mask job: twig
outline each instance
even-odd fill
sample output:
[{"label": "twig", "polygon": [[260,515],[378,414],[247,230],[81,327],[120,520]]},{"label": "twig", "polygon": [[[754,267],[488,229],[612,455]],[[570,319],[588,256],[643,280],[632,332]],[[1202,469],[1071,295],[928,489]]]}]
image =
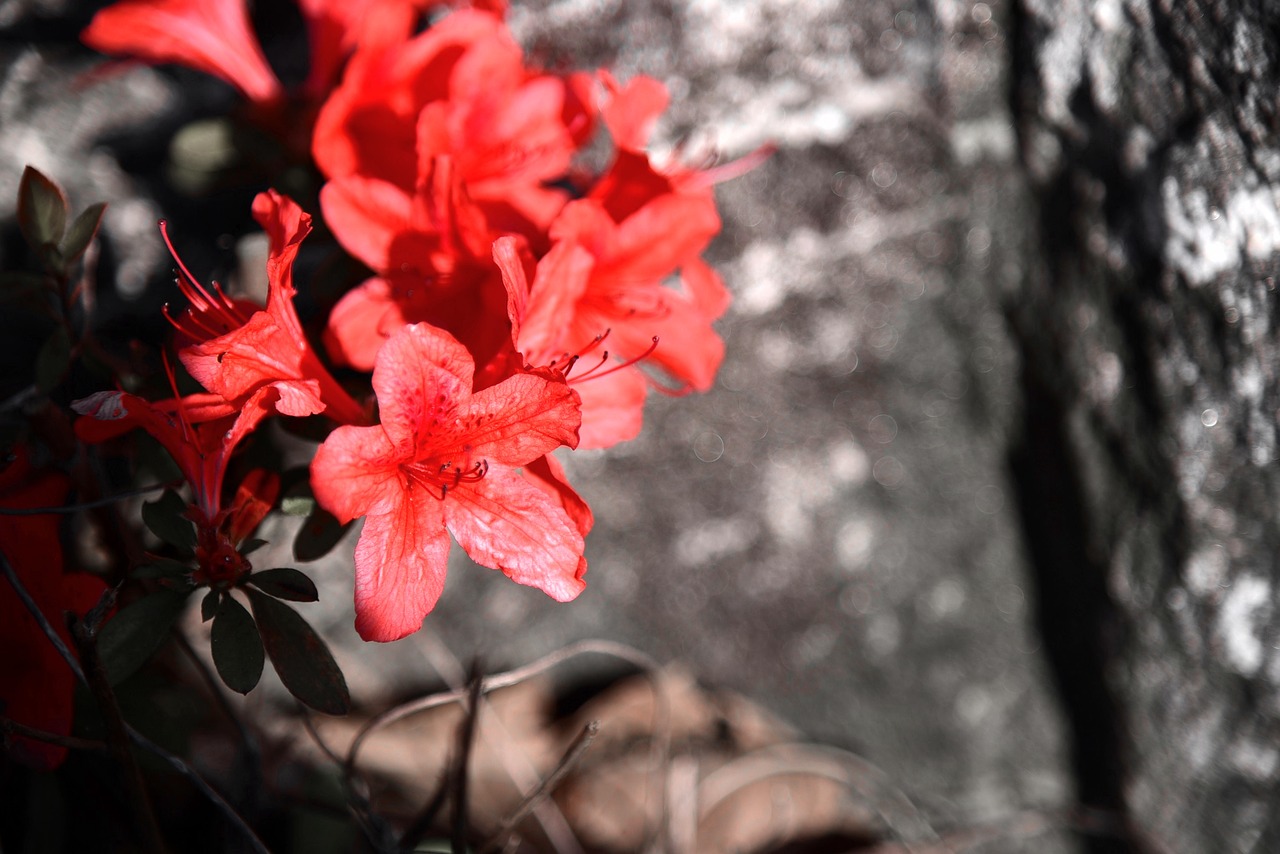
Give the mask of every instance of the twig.
[{"label": "twig", "polygon": [[7,735],[18,735],[29,739],[72,749],[94,752],[105,752],[110,749],[105,742],[61,735],[27,726],[4,716],[0,716],[0,731]]},{"label": "twig", "polygon": [[[348,813],[354,817],[372,848],[377,851],[395,851],[395,845],[390,831],[385,822],[376,816],[367,797],[355,789],[354,780],[344,773],[342,777]],[[304,729],[323,754],[341,771],[344,767],[343,761],[323,739],[316,728],[309,709],[299,702],[298,707],[302,718]]]},{"label": "twig", "polygon": [[411,852],[415,849],[417,844],[434,823],[435,819],[448,800],[450,776],[446,773],[441,775],[439,782],[432,796],[426,803],[403,833],[398,843],[398,849],[402,852]]},{"label": "twig", "polygon": [[[551,669],[577,656],[591,653],[609,655],[631,662],[647,671],[656,672],[659,668],[657,662],[638,650],[615,642],[598,640],[588,640],[575,643],[547,655],[528,665],[488,677],[482,681],[481,691],[485,694],[517,684]],[[353,773],[359,752],[365,740],[377,730],[410,716],[461,700],[467,695],[466,689],[453,689],[413,700],[390,709],[372,718],[361,727],[348,749],[345,767],[348,773]]]},{"label": "twig", "polygon": [[479,850],[478,854],[486,854],[497,849],[500,843],[505,842],[516,826],[533,812],[543,799],[550,796],[570,772],[575,768],[600,730],[600,721],[594,720],[588,723],[574,740],[557,766],[499,826],[493,835]]},{"label": "twig", "polygon": [[[497,742],[493,747],[504,769],[522,797],[536,789],[541,782],[541,775],[529,760],[521,745],[514,740],[500,715],[494,714],[491,719],[491,724],[481,731],[480,738],[486,742],[495,737]],[[554,802],[542,801],[536,807],[534,816],[552,849],[561,854],[585,854],[567,819]],[[425,647],[423,651],[429,662],[450,688],[457,689],[466,685],[466,673],[460,661],[435,633],[428,629],[419,636]]]},{"label": "twig", "polygon": [[451,837],[451,847],[453,854],[466,854],[469,804],[468,795],[468,771],[480,714],[481,692],[483,681],[478,660],[473,665],[468,687],[467,714],[459,730],[457,751],[452,769],[454,797],[454,818]]},{"label": "twig", "polygon": [[436,817],[448,799],[449,791],[453,791],[454,819],[451,837],[451,847],[455,854],[466,851],[467,810],[467,772],[474,744],[480,710],[482,677],[476,664],[468,683],[468,697],[464,716],[458,727],[456,750],[448,772],[435,792],[399,839],[399,849],[403,852],[412,852],[431,827]]},{"label": "twig", "polygon": [[0,569],[28,611],[34,618],[41,629],[80,682],[87,684],[84,673],[78,662],[20,580],[5,554],[0,550]]},{"label": "twig", "polygon": [[127,727],[127,731],[133,743],[161,759],[181,775],[187,778],[243,835],[257,854],[271,854],[265,845],[228,802],[193,768],[180,758],[151,741],[131,727]]},{"label": "twig", "polygon": [[170,488],[176,485],[179,481],[172,481],[163,483],[153,484],[102,498],[84,502],[56,507],[24,508],[0,508],[0,515],[11,516],[28,516],[66,514],[72,514],[87,510],[110,505],[120,501],[146,494],[165,488]]},{"label": "twig", "polygon": [[205,662],[198,654],[182,630],[175,627],[172,633],[181,649],[193,665],[225,716],[237,730],[243,750],[244,763],[250,777],[250,793],[246,800],[253,802],[262,788],[263,780],[261,753],[256,738],[242,718],[232,706],[227,698],[221,681],[214,676]]},{"label": "twig", "polygon": [[[875,766],[853,753],[829,746],[792,744],[765,748],[735,759],[704,778],[698,788],[700,817],[704,818],[717,806],[736,792],[758,781],[780,775],[802,775],[826,778],[856,791],[876,812],[889,830],[898,839],[907,842],[907,836],[922,837],[927,843],[937,844],[942,841],[905,794],[887,782],[887,776]],[[917,825],[915,834],[903,833],[901,817]],[[881,791],[868,790],[863,782],[873,777]],[[908,841],[904,848],[909,851],[915,850]]]},{"label": "twig", "polygon": [[128,728],[124,720],[111,685],[98,653],[94,634],[82,623],[76,622],[72,632],[87,679],[87,683],[105,723],[110,748],[123,774],[127,801],[132,812],[145,849],[156,854],[162,854],[167,850],[160,833],[151,800],[135,757],[131,749]]}]

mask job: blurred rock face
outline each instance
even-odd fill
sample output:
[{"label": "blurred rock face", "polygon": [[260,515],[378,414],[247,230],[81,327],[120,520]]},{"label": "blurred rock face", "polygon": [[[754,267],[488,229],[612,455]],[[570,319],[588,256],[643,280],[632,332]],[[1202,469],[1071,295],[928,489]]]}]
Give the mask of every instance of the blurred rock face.
[{"label": "blurred rock face", "polygon": [[711,253],[736,296],[722,327],[729,352],[716,389],[703,397],[652,401],[642,439],[604,454],[569,458],[575,478],[598,511],[586,595],[567,609],[471,572],[455,572],[437,628],[461,651],[481,637],[502,661],[588,633],[621,637],[664,657],[684,657],[702,678],[749,693],[817,737],[856,747],[931,807],[933,818],[964,823],[1070,799],[1060,721],[1044,673],[1004,455],[1017,414],[1015,357],[1000,302],[1020,283],[1028,221],[1004,90],[1005,34],[987,6],[934,11],[908,3],[761,3],[517,4],[512,21],[534,54],[561,56],[588,46],[584,60],[609,64],[620,77],[641,71],[666,80],[676,96],[664,140],[716,144],[726,160],[773,139],[780,151],[758,170],[719,188],[726,229]]}]

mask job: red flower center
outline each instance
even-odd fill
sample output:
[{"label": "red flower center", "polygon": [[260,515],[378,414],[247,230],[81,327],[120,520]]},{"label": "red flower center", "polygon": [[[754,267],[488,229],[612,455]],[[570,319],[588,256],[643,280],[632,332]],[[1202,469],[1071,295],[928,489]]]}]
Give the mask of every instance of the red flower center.
[{"label": "red flower center", "polygon": [[488,461],[484,459],[474,463],[466,462],[461,463],[451,460],[441,462],[437,459],[429,459],[423,461],[401,465],[400,469],[405,475],[409,484],[416,484],[426,489],[433,494],[438,491],[440,500],[444,500],[448,490],[462,483],[474,483],[483,479],[489,471]]},{"label": "red flower center", "polygon": [[199,584],[206,584],[215,588],[223,588],[233,586],[240,577],[251,570],[252,566],[248,560],[242,556],[224,535],[218,533],[211,549],[204,544],[197,546],[196,553],[199,568],[194,574],[194,580]]}]

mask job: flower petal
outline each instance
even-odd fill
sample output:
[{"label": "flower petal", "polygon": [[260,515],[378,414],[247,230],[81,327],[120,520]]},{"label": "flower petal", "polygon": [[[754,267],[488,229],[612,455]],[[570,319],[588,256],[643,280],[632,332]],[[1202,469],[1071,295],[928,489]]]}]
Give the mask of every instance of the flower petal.
[{"label": "flower petal", "polygon": [[450,491],[444,504],[445,520],[450,531],[471,558],[479,564],[499,570],[518,583],[539,588],[554,599],[561,602],[573,600],[585,587],[582,577],[586,570],[583,538],[563,508],[543,491],[510,470],[496,468],[475,484],[461,484]]},{"label": "flower petal", "polygon": [[601,370],[601,376],[587,376],[572,385],[581,399],[582,422],[578,449],[602,449],[635,438],[642,428],[643,410],[649,383],[641,370],[636,365],[610,368],[607,363]]},{"label": "flower petal", "polygon": [[539,261],[517,340],[517,348],[533,365],[543,365],[565,354],[566,332],[573,318],[576,304],[586,290],[594,261],[590,253],[575,243],[561,242],[554,245],[545,257]]},{"label": "flower petal", "polygon": [[398,444],[425,440],[443,427],[443,419],[451,417],[456,402],[468,398],[472,388],[474,363],[466,348],[448,333],[428,324],[420,323],[407,326],[388,340],[379,351],[372,381],[378,400],[382,425],[391,441]]},{"label": "flower petal", "polygon": [[658,119],[667,107],[670,99],[666,86],[657,79],[641,75],[632,78],[625,85],[621,85],[606,70],[599,73],[610,98],[602,110],[604,121],[617,148],[641,152],[646,146]]},{"label": "flower petal", "polygon": [[365,514],[386,514],[398,502],[404,487],[397,467],[406,460],[405,449],[396,446],[381,427],[360,427],[347,425],[336,428],[318,448],[311,464],[312,489],[320,505],[344,523]]},{"label": "flower petal", "polygon": [[355,551],[356,578],[355,589],[356,630],[364,640],[387,642],[402,638],[418,630],[424,617],[432,610],[443,591],[450,545],[441,514],[440,502],[428,496],[407,494],[386,513],[372,514],[367,518]]},{"label": "flower petal", "polygon": [[90,47],[105,53],[130,55],[152,62],[171,62],[193,68],[220,78],[238,88],[253,101],[270,101],[282,96],[281,85],[269,66],[253,33],[243,0],[125,0],[99,11],[81,35],[82,41]]},{"label": "flower petal", "polygon": [[409,229],[412,210],[412,199],[406,191],[389,182],[357,175],[332,179],[322,190],[320,196],[325,219],[343,247],[354,256],[375,270],[385,271],[388,267],[391,246],[397,235]]},{"label": "flower petal", "polygon": [[372,371],[379,351],[388,338],[407,324],[401,306],[394,297],[390,283],[381,278],[371,278],[343,296],[331,311],[324,339],[326,350],[335,361],[363,371]]},{"label": "flower petal", "polygon": [[505,465],[520,466],[561,446],[577,447],[581,417],[581,404],[577,394],[563,381],[529,373],[519,373],[495,385],[477,392],[456,409],[456,443],[478,457],[488,458]]},{"label": "flower petal", "polygon": [[585,540],[594,524],[594,518],[589,506],[570,484],[563,467],[555,456],[548,454],[523,466],[523,476],[562,506]]}]

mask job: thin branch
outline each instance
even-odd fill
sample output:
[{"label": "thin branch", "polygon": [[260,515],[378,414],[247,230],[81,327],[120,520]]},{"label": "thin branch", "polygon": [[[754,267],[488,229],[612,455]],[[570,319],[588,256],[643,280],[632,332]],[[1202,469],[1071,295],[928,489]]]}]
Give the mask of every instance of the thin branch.
[{"label": "thin branch", "polygon": [[[343,773],[342,777],[346,800],[347,812],[354,818],[372,848],[378,851],[390,851],[395,850],[390,831],[385,822],[374,813],[367,797],[362,793],[357,791],[352,778]],[[325,756],[341,771],[344,767],[343,761],[324,740],[316,728],[310,710],[299,702],[298,707],[305,731]]]},{"label": "thin branch", "polygon": [[193,665],[225,716],[237,730],[243,750],[244,762],[251,779],[250,791],[252,796],[248,798],[252,803],[253,797],[262,788],[263,780],[261,751],[254,735],[228,699],[221,681],[215,677],[204,660],[199,655],[181,629],[175,627],[172,632],[180,648]]},{"label": "thin branch", "polygon": [[[509,778],[515,785],[522,798],[535,790],[541,782],[541,774],[529,760],[524,749],[512,736],[499,714],[494,714],[489,725],[478,736],[485,741],[497,739],[492,746]],[[537,805],[534,815],[549,844],[559,854],[585,854],[566,818],[554,802],[542,801]],[[466,685],[466,674],[460,661],[435,633],[428,629],[418,636],[425,644],[423,652],[430,664],[443,678],[450,688],[458,689]]]},{"label": "thin branch", "polygon": [[[578,655],[593,654],[610,655],[630,662],[649,672],[655,672],[661,668],[656,661],[638,650],[619,643],[601,640],[586,640],[569,645],[527,665],[483,679],[481,690],[483,694],[514,685],[554,668]],[[466,689],[454,689],[419,698],[389,709],[366,722],[360,729],[348,749],[345,767],[348,773],[353,773],[360,750],[365,740],[377,730],[421,712],[460,701],[467,695]]]},{"label": "thin branch", "polygon": [[516,826],[532,813],[543,800],[551,795],[577,765],[599,732],[600,723],[597,719],[588,723],[574,740],[555,769],[525,799],[499,826],[493,835],[479,850],[479,854],[486,854],[499,848],[500,843],[505,843]]},{"label": "thin branch", "polygon": [[180,758],[151,741],[131,727],[127,727],[127,731],[133,743],[164,761],[179,774],[187,778],[224,816],[234,826],[241,832],[257,854],[271,854],[265,845],[229,803],[193,768]]},{"label": "thin branch", "polygon": [[87,679],[87,684],[105,724],[110,747],[123,775],[128,803],[138,830],[142,835],[143,849],[159,854],[167,850],[161,835],[149,794],[147,790],[136,758],[131,749],[128,729],[98,652],[94,632],[82,622],[76,622],[72,632]]},{"label": "thin branch", "polygon": [[458,727],[456,750],[448,772],[435,792],[401,836],[398,848],[403,852],[412,852],[431,827],[436,817],[448,799],[449,791],[453,790],[454,818],[451,846],[455,852],[466,852],[467,808],[467,771],[474,746],[481,704],[480,692],[483,678],[477,665],[473,665],[473,671],[468,683],[468,697],[464,716]]},{"label": "thin branch", "polygon": [[110,505],[128,499],[175,486],[180,481],[170,481],[163,483],[153,484],[102,498],[80,503],[55,507],[25,508],[0,508],[0,515],[9,516],[30,516],[64,514],[72,514],[87,510]]},{"label": "thin branch", "polygon": [[[670,713],[669,704],[658,675],[661,669],[657,661],[643,652],[627,645],[607,640],[584,640],[564,647],[522,667],[491,676],[483,680],[480,690],[484,694],[523,682],[580,655],[591,654],[608,655],[631,663],[643,670],[654,685],[654,736],[652,740],[653,787],[657,789],[656,793],[646,792],[646,798],[654,794],[660,815],[658,823],[646,849],[651,848],[665,827],[667,775],[663,772],[670,746]],[[460,701],[466,696],[467,690],[454,689],[420,698],[389,709],[366,722],[359,730],[348,748],[342,774],[350,787],[356,776],[356,763],[365,741],[378,730],[418,713]]]},{"label": "thin branch", "polygon": [[16,735],[33,740],[71,749],[95,752],[105,752],[110,749],[105,742],[61,735],[28,726],[0,715],[0,731],[7,735]]},{"label": "thin branch", "polygon": [[424,805],[415,818],[405,830],[398,843],[398,850],[402,852],[411,852],[415,849],[417,844],[431,827],[439,813],[447,802],[449,793],[449,776],[446,772],[441,778],[432,796]]},{"label": "thin branch", "polygon": [[[848,751],[824,745],[790,744],[764,748],[733,760],[705,777],[698,787],[699,815],[703,820],[720,804],[740,790],[761,780],[780,775],[799,775],[826,778],[859,794],[877,814],[891,833],[899,840],[922,839],[927,843],[938,843],[940,838],[905,794],[888,782],[888,776],[866,760]],[[915,833],[904,832],[904,824],[915,824]]]},{"label": "thin branch", "polygon": [[466,854],[469,804],[468,793],[468,769],[473,748],[480,714],[483,679],[479,663],[474,661],[468,687],[467,714],[459,730],[457,751],[452,769],[454,818],[451,836],[451,847],[453,854]]},{"label": "thin branch", "polygon": [[6,555],[0,549],[0,569],[30,614],[34,617],[41,629],[80,682],[87,684],[84,673],[77,660],[21,582]]}]

